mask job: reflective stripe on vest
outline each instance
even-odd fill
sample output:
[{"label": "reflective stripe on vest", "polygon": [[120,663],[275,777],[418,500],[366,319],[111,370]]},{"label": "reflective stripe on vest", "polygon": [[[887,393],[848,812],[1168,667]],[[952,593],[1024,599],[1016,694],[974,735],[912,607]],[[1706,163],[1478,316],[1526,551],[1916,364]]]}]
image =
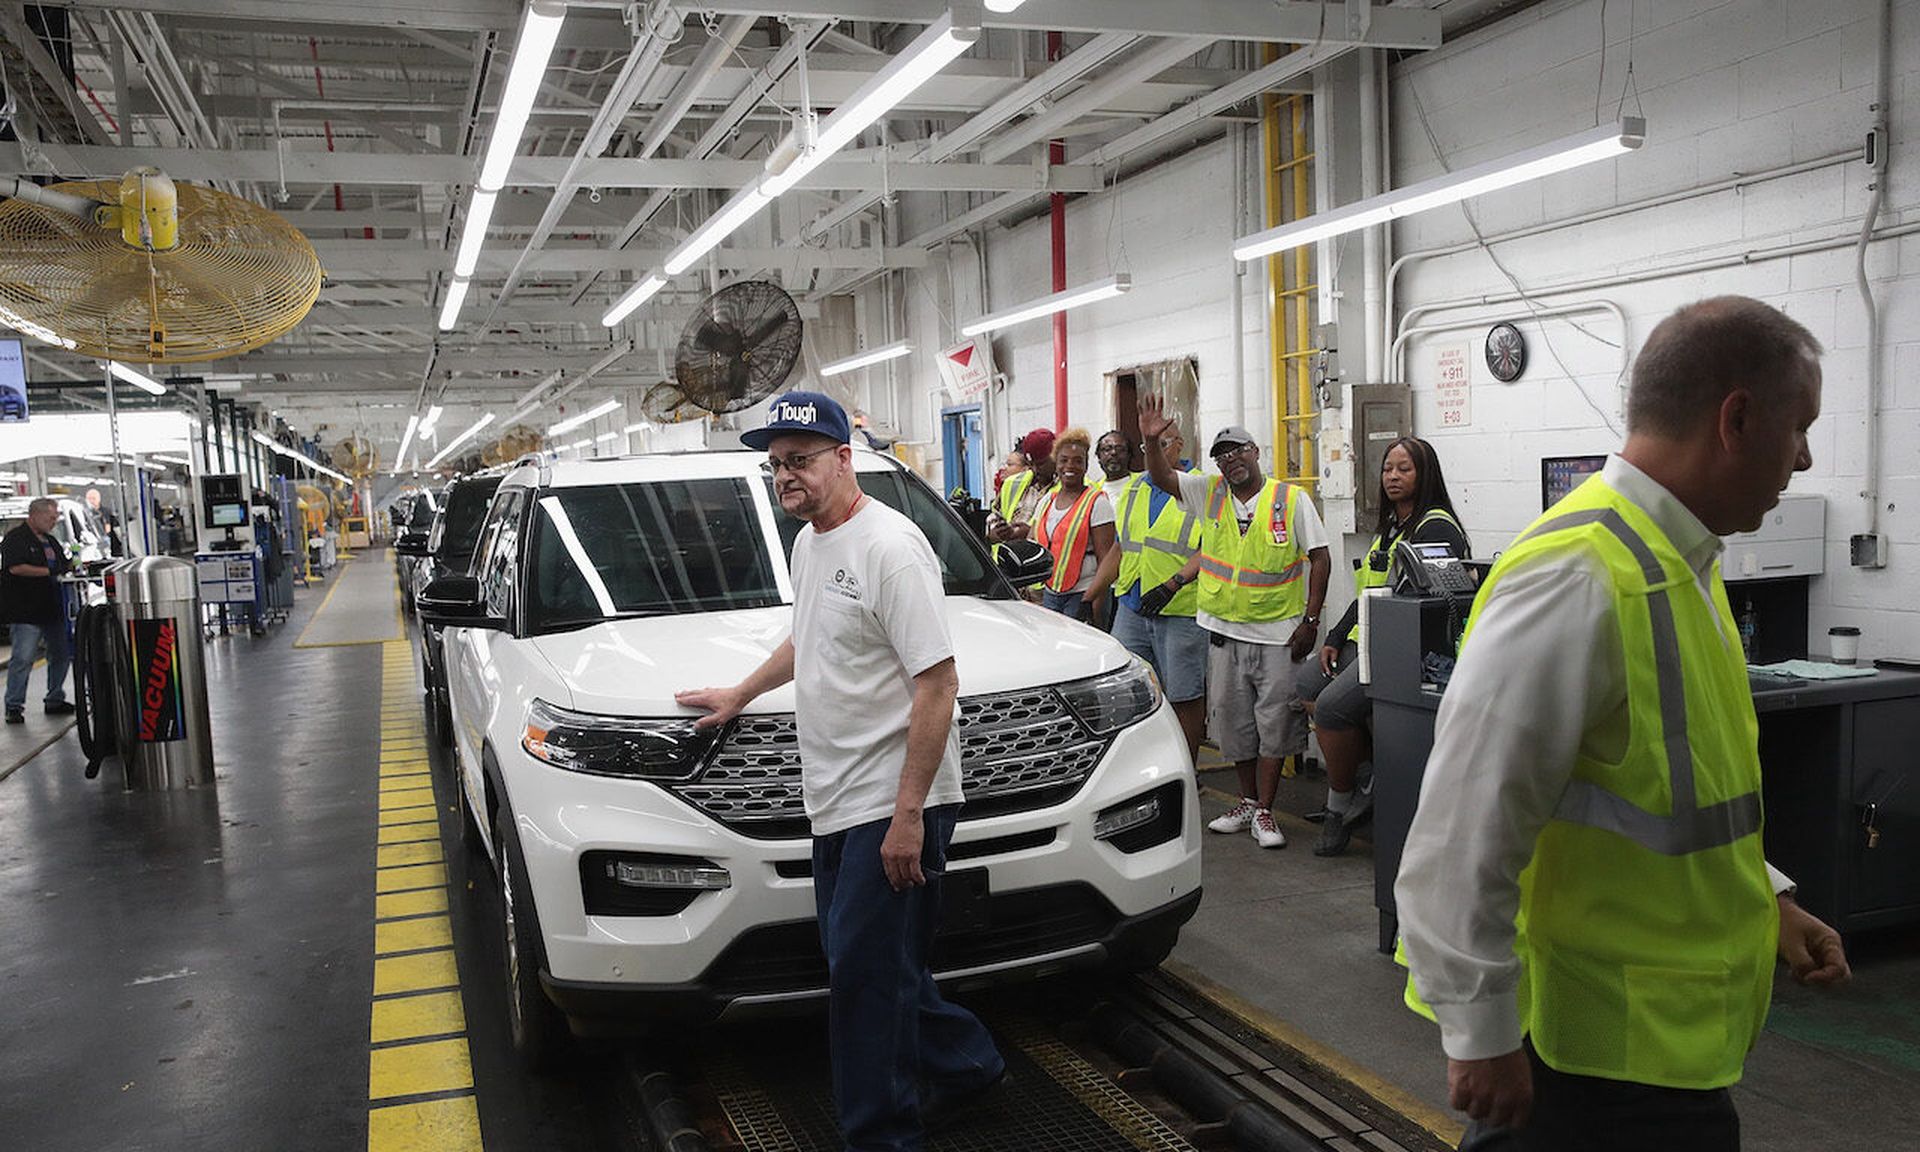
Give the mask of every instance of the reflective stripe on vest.
[{"label": "reflective stripe on vest", "polygon": [[1383,554],[1390,558],[1393,544],[1403,539],[1411,540],[1424,526],[1437,521],[1450,522],[1464,536],[1464,530],[1457,519],[1443,508],[1432,508],[1412,525],[1398,532],[1391,543],[1384,546],[1378,533],[1371,541],[1362,564],[1355,572],[1355,596],[1363,595],[1367,588],[1387,586],[1391,564],[1383,561],[1376,569],[1373,557]]},{"label": "reflective stripe on vest", "polygon": [[[1306,589],[1300,578],[1306,567],[1304,554],[1291,528],[1297,488],[1269,478],[1254,503],[1253,516],[1244,535],[1227,500],[1227,487],[1222,477],[1209,478],[1208,518],[1204,521],[1199,568],[1199,607],[1224,621],[1261,622],[1299,616],[1305,609]],[[1284,542],[1274,540],[1277,531],[1286,537]]]},{"label": "reflective stripe on vest", "polygon": [[1049,533],[1047,525],[1047,511],[1053,507],[1059,490],[1057,486],[1049,492],[1036,512],[1033,522],[1035,540],[1055,555],[1053,572],[1047,583],[1048,589],[1057,593],[1069,593],[1078,582],[1088,547],[1091,511],[1099,493],[1091,488],[1084,489]]},{"label": "reflective stripe on vest", "polygon": [[[1150,477],[1143,473],[1124,483],[1115,527],[1121,553],[1114,589],[1124,592],[1138,586],[1141,592],[1160,586],[1180,571],[1200,548],[1202,522],[1171,495],[1155,517],[1152,510],[1154,487]],[[1163,616],[1193,617],[1198,603],[1198,588],[1192,582],[1178,590],[1159,614]]]},{"label": "reflective stripe on vest", "polygon": [[1033,472],[1028,468],[1003,481],[997,502],[999,514],[1002,520],[1012,522],[1018,505],[1033,479]]}]

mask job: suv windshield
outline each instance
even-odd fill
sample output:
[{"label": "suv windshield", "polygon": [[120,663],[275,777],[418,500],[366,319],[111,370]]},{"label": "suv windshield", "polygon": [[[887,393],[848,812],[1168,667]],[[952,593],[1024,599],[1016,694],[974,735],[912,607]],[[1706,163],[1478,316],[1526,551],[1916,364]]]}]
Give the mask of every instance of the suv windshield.
[{"label": "suv windshield", "polygon": [[443,514],[435,524],[437,538],[431,542],[438,565],[454,572],[469,572],[485,519],[494,495],[501,483],[499,476],[460,481],[450,489]]},{"label": "suv windshield", "polygon": [[[992,567],[983,548],[942,502],[924,485],[897,471],[862,471],[856,474],[866,494],[902,513],[915,523],[927,538],[940,563],[946,594],[1003,598],[1011,592]],[[802,522],[780,511],[775,512],[784,551],[789,559]],[[769,478],[766,482],[770,499],[778,509]]]},{"label": "suv windshield", "polygon": [[771,606],[783,603],[765,545],[759,517],[745,479],[716,478],[552,489],[538,498],[528,556],[532,567],[526,576],[528,626],[534,634],[576,627],[619,616],[669,614]]}]

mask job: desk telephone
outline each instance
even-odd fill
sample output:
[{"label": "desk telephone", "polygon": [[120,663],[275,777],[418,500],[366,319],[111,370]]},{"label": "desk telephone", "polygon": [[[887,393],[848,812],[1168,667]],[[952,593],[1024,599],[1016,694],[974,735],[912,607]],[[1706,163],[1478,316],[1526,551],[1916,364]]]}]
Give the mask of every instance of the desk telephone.
[{"label": "desk telephone", "polygon": [[1472,596],[1478,588],[1474,573],[1453,556],[1445,543],[1415,543],[1403,540],[1394,545],[1390,588],[1396,594]]}]

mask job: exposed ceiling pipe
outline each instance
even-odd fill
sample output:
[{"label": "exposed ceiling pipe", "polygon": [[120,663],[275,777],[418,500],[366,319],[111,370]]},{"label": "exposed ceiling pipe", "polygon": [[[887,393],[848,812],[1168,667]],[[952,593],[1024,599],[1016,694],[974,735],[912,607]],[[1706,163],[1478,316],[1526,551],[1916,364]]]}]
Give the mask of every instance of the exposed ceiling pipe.
[{"label": "exposed ceiling pipe", "polygon": [[476,342],[485,336],[502,306],[512,297],[533,254],[541,248],[559,222],[579,185],[577,174],[586,163],[599,157],[653,76],[667,48],[678,38],[682,18],[669,2],[654,6],[620,73],[595,116],[527,242],[516,259],[489,312],[473,334]]},{"label": "exposed ceiling pipe", "polygon": [[1212,41],[1205,37],[1178,37],[1167,39],[1141,51],[1109,73],[1086,85],[1045,111],[1022,122],[1004,136],[989,143],[981,152],[981,162],[993,164],[1006,160],[1030,145],[1053,137],[1060,128],[1108,104],[1121,93],[1147,81],[1181,61],[1205,49]]}]

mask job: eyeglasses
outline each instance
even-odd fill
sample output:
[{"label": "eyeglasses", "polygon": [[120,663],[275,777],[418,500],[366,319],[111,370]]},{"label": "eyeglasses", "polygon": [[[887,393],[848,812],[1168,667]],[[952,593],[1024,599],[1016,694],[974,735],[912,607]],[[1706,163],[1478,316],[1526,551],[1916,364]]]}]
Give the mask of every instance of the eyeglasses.
[{"label": "eyeglasses", "polygon": [[782,470],[794,473],[802,472],[814,457],[836,451],[839,445],[829,445],[811,452],[792,453],[785,457],[771,456],[761,464],[762,472],[769,476],[777,475]]},{"label": "eyeglasses", "polygon": [[1238,456],[1248,456],[1257,451],[1257,445],[1251,444],[1243,444],[1235,447],[1214,452],[1211,458],[1217,462],[1224,462]]}]

